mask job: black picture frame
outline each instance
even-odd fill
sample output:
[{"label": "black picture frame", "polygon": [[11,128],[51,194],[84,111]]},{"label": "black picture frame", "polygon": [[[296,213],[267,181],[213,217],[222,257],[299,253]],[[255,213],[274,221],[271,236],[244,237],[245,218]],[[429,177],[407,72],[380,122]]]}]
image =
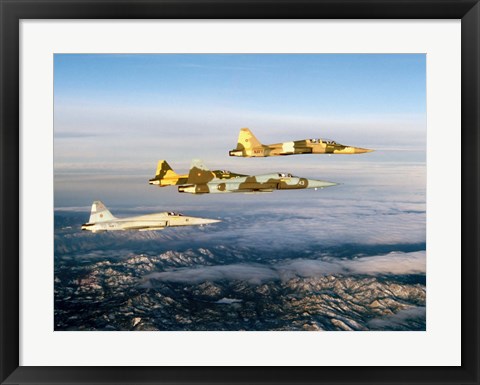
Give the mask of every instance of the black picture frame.
[{"label": "black picture frame", "polygon": [[[1,214],[0,218],[1,272],[1,325],[0,344],[1,364],[0,379],[2,384],[45,384],[49,383],[102,384],[106,383],[127,384],[196,384],[200,383],[221,384],[307,384],[354,384],[358,383],[381,384],[479,384],[479,260],[478,223],[479,166],[480,80],[480,6],[477,0],[327,0],[285,0],[259,0],[254,2],[247,0],[222,1],[218,0],[175,0],[111,1],[65,0],[61,1],[41,0],[0,0],[1,24],[1,107],[0,147],[1,155],[0,180]],[[462,152],[462,229],[461,306],[462,332],[461,343],[462,365],[458,367],[29,367],[19,366],[19,257],[19,138],[19,20],[24,19],[178,19],[188,19],[442,19],[461,19]]]}]

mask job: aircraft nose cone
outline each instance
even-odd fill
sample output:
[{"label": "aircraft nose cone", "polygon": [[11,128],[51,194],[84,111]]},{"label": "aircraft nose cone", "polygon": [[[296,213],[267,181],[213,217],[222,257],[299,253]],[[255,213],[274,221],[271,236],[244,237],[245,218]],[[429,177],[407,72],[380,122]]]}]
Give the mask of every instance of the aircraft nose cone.
[{"label": "aircraft nose cone", "polygon": [[375,150],[370,149],[362,148],[355,147],[354,149],[354,153],[358,154],[363,153],[373,152]]},{"label": "aircraft nose cone", "polygon": [[347,146],[340,149],[334,151],[335,154],[358,154],[370,152],[375,151],[373,150],[364,148],[349,146]]},{"label": "aircraft nose cone", "polygon": [[215,219],[199,218],[191,218],[190,221],[190,223],[198,225],[203,225],[217,223],[222,221],[220,220]]},{"label": "aircraft nose cone", "polygon": [[221,222],[221,220],[213,219],[204,219],[202,220],[203,224],[210,224],[217,223]]},{"label": "aircraft nose cone", "polygon": [[318,180],[308,180],[308,187],[311,188],[321,188],[333,186],[337,185],[338,183],[331,182]]}]

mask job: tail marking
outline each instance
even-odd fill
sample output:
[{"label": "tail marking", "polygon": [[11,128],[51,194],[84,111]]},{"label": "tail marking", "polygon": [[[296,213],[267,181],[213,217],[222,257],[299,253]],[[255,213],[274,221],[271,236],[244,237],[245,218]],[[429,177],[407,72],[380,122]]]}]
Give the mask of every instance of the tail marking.
[{"label": "tail marking", "polygon": [[91,208],[91,215],[90,213],[89,223],[93,223],[106,222],[116,219],[101,201],[94,201]]},{"label": "tail marking", "polygon": [[194,159],[192,162],[188,177],[188,184],[203,184],[207,183],[212,180],[216,175],[208,169],[202,161],[198,159]]},{"label": "tail marking", "polygon": [[258,147],[262,147],[262,145],[258,140],[248,128],[242,128],[240,131],[238,139],[237,144],[236,150],[247,150]]},{"label": "tail marking", "polygon": [[178,177],[178,174],[175,172],[173,170],[166,160],[159,160],[157,165],[156,174],[156,179],[173,178]]}]

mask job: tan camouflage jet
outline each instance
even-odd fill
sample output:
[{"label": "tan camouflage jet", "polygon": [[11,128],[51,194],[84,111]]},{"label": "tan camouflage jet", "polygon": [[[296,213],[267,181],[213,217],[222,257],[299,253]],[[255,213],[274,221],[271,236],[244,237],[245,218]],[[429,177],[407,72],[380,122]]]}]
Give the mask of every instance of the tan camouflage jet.
[{"label": "tan camouflage jet", "polygon": [[362,148],[342,145],[332,140],[326,139],[307,139],[267,145],[262,145],[248,128],[242,128],[240,131],[236,148],[228,152],[230,156],[245,157],[257,157],[280,156],[303,154],[357,154],[371,152],[374,150]]},{"label": "tan camouflage jet", "polygon": [[287,190],[313,188],[317,189],[336,185],[336,183],[319,180],[315,180],[297,177],[286,173],[274,173],[255,176],[234,173],[224,170],[209,171],[200,160],[193,160],[191,168],[189,172],[187,182],[178,187],[178,191],[182,193],[200,194],[213,193],[251,193],[272,192],[275,190]]},{"label": "tan camouflage jet", "polygon": [[201,225],[203,225],[220,222],[220,220],[186,216],[182,214],[174,212],[165,212],[125,218],[118,218],[112,215],[101,201],[94,201],[91,208],[91,213],[88,223],[82,225],[80,229],[90,231],[94,233],[108,231],[134,230],[141,231],[162,230],[167,227]]}]

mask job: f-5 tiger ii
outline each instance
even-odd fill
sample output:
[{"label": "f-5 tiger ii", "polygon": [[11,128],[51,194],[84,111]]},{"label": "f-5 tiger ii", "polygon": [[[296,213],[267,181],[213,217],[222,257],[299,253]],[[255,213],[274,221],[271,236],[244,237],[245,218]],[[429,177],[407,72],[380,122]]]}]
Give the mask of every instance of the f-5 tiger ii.
[{"label": "f-5 tiger ii", "polygon": [[94,201],[92,205],[89,221],[81,226],[81,229],[91,231],[94,233],[108,231],[133,230],[141,231],[162,230],[167,227],[203,225],[220,222],[220,220],[186,216],[182,214],[174,212],[165,212],[125,218],[118,218],[114,216],[110,212],[101,201]]},{"label": "f-5 tiger ii", "polygon": [[211,171],[199,160],[193,160],[186,182],[178,187],[178,191],[182,193],[200,194],[215,193],[253,193],[272,192],[275,190],[289,190],[313,188],[317,189],[336,185],[336,183],[320,180],[307,179],[295,176],[288,173],[273,173],[253,176],[253,175],[238,174],[225,170],[219,170]]},{"label": "f-5 tiger ii", "polygon": [[281,156],[303,154],[358,154],[370,152],[374,150],[344,145],[328,139],[308,139],[265,145],[261,144],[259,141],[248,128],[241,128],[237,143],[237,147],[229,152],[229,156],[246,157],[258,157]]}]

